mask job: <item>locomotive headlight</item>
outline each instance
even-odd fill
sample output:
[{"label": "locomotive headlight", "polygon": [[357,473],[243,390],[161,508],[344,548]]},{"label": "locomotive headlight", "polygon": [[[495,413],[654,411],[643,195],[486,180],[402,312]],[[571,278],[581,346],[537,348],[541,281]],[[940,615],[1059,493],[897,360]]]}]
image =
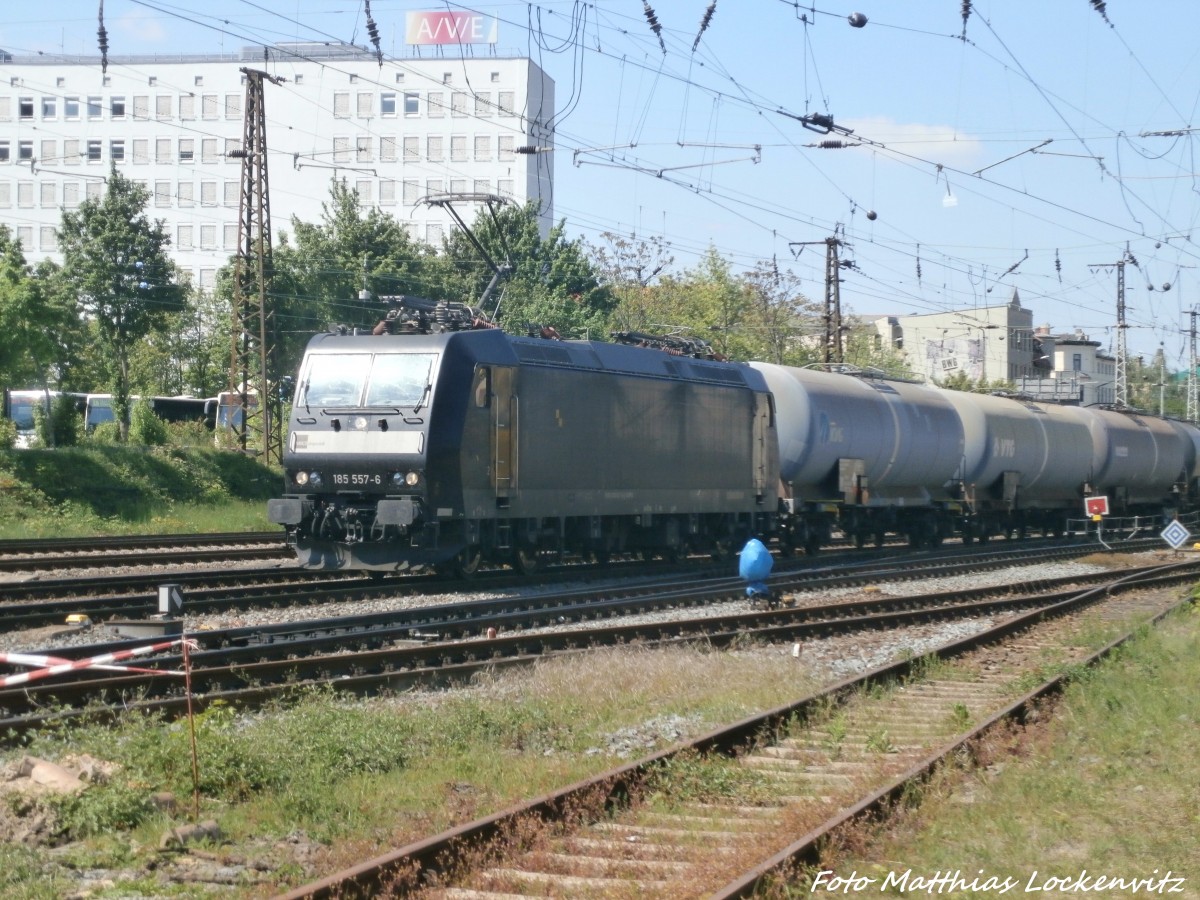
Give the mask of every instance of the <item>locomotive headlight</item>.
[{"label": "locomotive headlight", "polygon": [[309,479],[308,472],[300,471],[294,474],[294,480],[297,485],[303,486],[307,484]]},{"label": "locomotive headlight", "polygon": [[314,471],[308,475],[309,484],[314,487],[319,487],[323,481],[319,472]]},{"label": "locomotive headlight", "polygon": [[364,431],[367,429],[368,419],[362,416],[353,416],[348,422],[348,429],[355,430]]},{"label": "locomotive headlight", "polygon": [[394,472],[391,478],[393,486],[400,487],[404,485],[405,481],[405,474],[400,472]]},{"label": "locomotive headlight", "polygon": [[420,479],[419,473],[415,471],[409,471],[405,477],[405,482],[407,486],[412,487],[416,486]]}]

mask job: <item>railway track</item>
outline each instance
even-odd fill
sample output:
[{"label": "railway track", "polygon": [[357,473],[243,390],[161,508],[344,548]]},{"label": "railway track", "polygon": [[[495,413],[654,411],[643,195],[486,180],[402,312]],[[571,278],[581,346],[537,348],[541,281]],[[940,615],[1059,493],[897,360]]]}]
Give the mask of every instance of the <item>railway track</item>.
[{"label": "railway track", "polygon": [[[144,617],[157,613],[157,589],[164,582],[178,583],[185,592],[187,616],[216,612],[319,605],[331,602],[443,593],[450,587],[461,588],[464,583],[431,576],[400,575],[374,579],[357,572],[334,573],[273,566],[232,570],[134,574],[88,578],[45,579],[4,585],[0,593],[0,620],[8,632],[63,624],[68,614],[86,615],[95,624],[107,619]],[[1051,545],[1021,544],[985,551],[956,548],[942,554],[918,556],[907,554],[864,560],[853,552],[815,559],[782,560],[770,582],[775,593],[811,588],[807,581],[824,588],[863,583],[870,578],[916,578],[933,568],[945,569],[957,558],[960,570],[1069,558],[1091,552],[1095,547],[1085,544]],[[501,591],[559,582],[645,576],[662,570],[640,563],[613,563],[606,567],[579,565],[555,567],[533,577],[496,573],[470,581],[472,592]],[[679,577],[695,581],[681,583],[680,590],[742,587],[740,580],[727,577],[728,564],[692,567]],[[1128,550],[1145,549],[1154,542],[1129,542]],[[601,597],[612,595],[612,587],[594,592]]]},{"label": "railway track", "polygon": [[[719,647],[749,637],[772,641],[804,640],[862,629],[878,630],[949,619],[1002,616],[1061,599],[1076,591],[1081,579],[1075,575],[1057,584],[1045,581],[955,592],[728,613],[712,605],[739,596],[741,584],[692,586],[667,592],[569,592],[551,598],[523,598],[437,606],[408,611],[405,618],[390,614],[316,622],[292,623],[269,629],[249,628],[195,635],[203,647],[191,655],[194,704],[201,708],[215,701],[248,706],[302,685],[325,683],[338,689],[365,693],[409,688],[417,684],[460,682],[485,669],[526,663],[543,656],[608,645],[702,640]],[[142,674],[103,674],[84,669],[58,680],[0,690],[0,733],[13,738],[52,722],[62,725],[86,706],[88,716],[117,715],[128,709],[155,710],[178,716],[187,704],[178,679]],[[95,656],[131,646],[129,641],[75,649],[75,658]],[[174,653],[141,664],[176,670],[183,660]],[[1200,559],[1178,567],[1172,579],[1193,577],[1200,569]],[[710,605],[704,617],[687,616],[687,609]],[[107,713],[96,704],[109,704]]]},{"label": "railway track", "polygon": [[283,559],[291,557],[280,531],[239,533],[146,535],[85,538],[0,541],[0,572],[37,572],[124,566],[155,566],[237,560]]},{"label": "railway track", "polygon": [[[929,657],[887,665],[786,706],[756,716],[547,795],[403,847],[287,893],[282,899],[408,895],[423,889],[442,898],[537,896],[677,897],[749,897],[768,886],[807,892],[821,842],[837,829],[901,796],[911,785],[951,759],[970,753],[973,744],[1002,723],[1019,719],[1062,685],[1063,675],[1044,677],[1048,660],[1060,670],[1101,660],[1145,623],[1184,601],[1123,592],[1181,576],[1192,581],[1190,566],[1163,566],[1053,601],[944,648]],[[724,759],[741,790],[735,795],[691,799],[683,778],[694,759]],[[1084,612],[1123,624],[1124,635],[1095,652],[1081,649]]]}]

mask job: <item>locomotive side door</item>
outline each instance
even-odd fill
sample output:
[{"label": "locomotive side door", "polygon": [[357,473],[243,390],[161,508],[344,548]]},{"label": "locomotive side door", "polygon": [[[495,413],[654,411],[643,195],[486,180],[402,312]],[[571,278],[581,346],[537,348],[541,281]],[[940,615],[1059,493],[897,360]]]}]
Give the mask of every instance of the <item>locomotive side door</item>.
[{"label": "locomotive side door", "polygon": [[497,498],[506,498],[518,489],[518,401],[515,391],[516,369],[511,367],[494,366],[491,371],[492,419],[491,438],[492,482]]}]

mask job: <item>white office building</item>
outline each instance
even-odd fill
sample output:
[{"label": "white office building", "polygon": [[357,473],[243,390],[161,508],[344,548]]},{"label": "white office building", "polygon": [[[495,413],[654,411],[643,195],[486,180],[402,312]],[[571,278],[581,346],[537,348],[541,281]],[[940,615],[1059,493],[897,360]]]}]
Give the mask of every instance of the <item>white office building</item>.
[{"label": "white office building", "polygon": [[[488,57],[385,60],[382,66],[373,54],[348,48],[301,44],[246,48],[241,54],[172,57],[110,57],[104,72],[99,58],[0,55],[0,220],[16,234],[30,263],[47,257],[61,263],[56,232],[62,213],[101,193],[111,165],[149,191],[151,217],[164,220],[172,240],[172,256],[200,287],[211,288],[217,271],[237,249],[242,162],[232,156],[244,139],[245,68],[260,70],[283,81],[263,85],[273,235],[291,231],[292,217],[317,224],[335,177],[358,191],[361,203],[393,214],[415,237],[437,246],[454,225],[444,208],[418,203],[424,197],[448,192],[498,194],[518,203],[540,200],[543,233],[552,222],[554,83],[529,59]],[[477,207],[466,204],[455,209],[470,223]]]}]

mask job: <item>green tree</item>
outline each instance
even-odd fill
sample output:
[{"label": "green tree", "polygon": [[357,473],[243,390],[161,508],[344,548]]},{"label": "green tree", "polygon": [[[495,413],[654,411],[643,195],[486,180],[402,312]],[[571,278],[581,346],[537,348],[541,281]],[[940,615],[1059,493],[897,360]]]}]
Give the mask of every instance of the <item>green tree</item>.
[{"label": "green tree", "polygon": [[610,327],[617,331],[648,332],[655,317],[652,309],[654,292],[652,287],[674,262],[674,258],[669,252],[667,242],[656,236],[647,239],[627,238],[609,231],[600,235],[602,243],[586,247],[601,284],[608,288],[617,303],[610,317]]},{"label": "green tree", "polygon": [[[375,207],[364,207],[356,190],[349,187],[344,180],[332,180],[329,199],[322,204],[321,222],[309,223],[292,218],[292,235],[281,234],[272,254],[273,274],[269,290],[276,330],[276,356],[281,373],[295,370],[309,337],[334,323],[370,327],[383,317],[387,309],[377,298],[384,295],[407,294],[434,296],[438,288],[433,248],[412,238],[399,220]],[[221,281],[221,296],[233,297],[227,270]],[[359,300],[359,292],[365,289],[372,295],[370,300]]]},{"label": "green tree", "polygon": [[822,347],[805,337],[814,333],[825,334],[821,328],[821,308],[800,291],[800,278],[789,270],[779,270],[775,262],[763,260],[742,275],[741,280],[745,288],[746,307],[742,315],[742,331],[745,343],[746,358],[789,365],[801,365],[824,360]]},{"label": "green tree", "polygon": [[44,282],[34,276],[23,254],[20,243],[13,236],[7,226],[0,225],[0,335],[0,378],[5,386],[20,388],[45,385],[49,381],[58,379],[52,365],[57,358],[56,336],[64,324],[62,310],[53,303],[53,295],[44,289]]},{"label": "green tree", "polygon": [[149,197],[147,189],[125,178],[113,167],[102,198],[85,200],[75,212],[64,211],[60,231],[60,247],[64,256],[63,276],[75,291],[81,311],[91,320],[106,362],[114,412],[122,427],[122,439],[126,438],[130,391],[130,362],[134,346],[165,321],[168,314],[182,310],[185,296],[167,251],[170,240],[162,220],[152,221],[145,215]]}]

